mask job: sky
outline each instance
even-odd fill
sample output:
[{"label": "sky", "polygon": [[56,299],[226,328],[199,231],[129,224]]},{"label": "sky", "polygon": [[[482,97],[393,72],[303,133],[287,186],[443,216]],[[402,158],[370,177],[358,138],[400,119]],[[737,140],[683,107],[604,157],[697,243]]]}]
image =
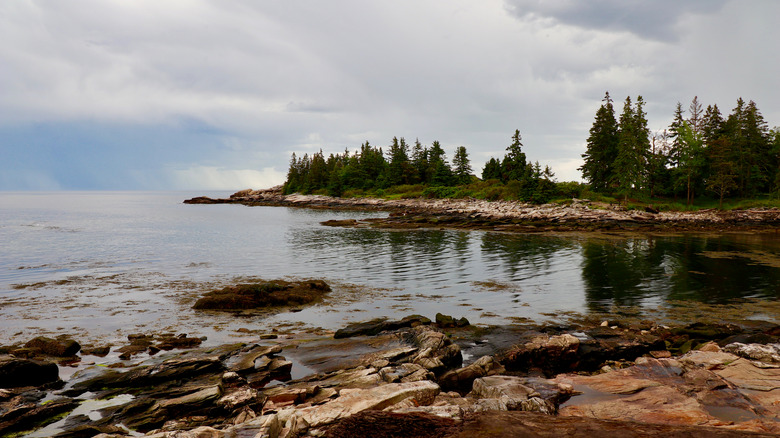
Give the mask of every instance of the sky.
[{"label": "sky", "polygon": [[354,152],[364,142],[387,147],[395,136],[429,145],[437,139],[451,159],[457,146],[466,146],[476,174],[491,157],[502,158],[515,130],[520,130],[527,159],[551,166],[559,181],[578,181],[588,133],[606,90],[615,100],[618,113],[626,96],[645,98],[650,130],[659,131],[668,126],[678,101],[686,108],[695,95],[705,106],[716,103],[727,116],[740,97],[755,101],[770,127],[780,125],[780,58],[778,54],[780,2],[773,0],[477,0],[316,1],[312,0],[7,0],[0,2],[0,190],[231,190],[268,188],[284,181],[291,154]]}]

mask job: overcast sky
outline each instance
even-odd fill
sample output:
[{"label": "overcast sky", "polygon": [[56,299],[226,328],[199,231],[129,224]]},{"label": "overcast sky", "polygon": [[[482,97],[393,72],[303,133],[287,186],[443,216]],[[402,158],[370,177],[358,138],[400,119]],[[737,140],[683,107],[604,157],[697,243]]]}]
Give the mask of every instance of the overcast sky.
[{"label": "overcast sky", "polygon": [[696,94],[704,105],[716,103],[727,116],[739,97],[756,102],[770,126],[780,125],[779,0],[708,0],[413,0],[374,1],[358,0],[243,0],[3,0],[0,4],[0,190],[105,189],[223,189],[264,188],[283,182],[291,153],[355,151],[363,141],[385,147],[396,136],[428,145],[438,139],[451,159],[456,146],[466,146],[477,174],[491,156],[500,158],[519,128],[528,159],[552,166],[558,180],[577,180],[588,132],[605,91],[609,90],[621,110],[625,96],[644,96],[651,131],[666,128],[678,100],[686,107]]}]

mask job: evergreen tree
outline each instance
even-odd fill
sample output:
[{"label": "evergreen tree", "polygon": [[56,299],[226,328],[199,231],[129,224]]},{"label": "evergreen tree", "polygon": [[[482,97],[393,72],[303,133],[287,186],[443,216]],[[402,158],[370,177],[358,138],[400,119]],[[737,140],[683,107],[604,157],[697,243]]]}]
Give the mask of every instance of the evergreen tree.
[{"label": "evergreen tree", "polygon": [[428,174],[429,165],[428,160],[428,150],[420,143],[419,139],[417,139],[413,148],[411,157],[412,167],[414,171],[414,175],[411,182],[414,183],[429,183]]},{"label": "evergreen tree", "polygon": [[584,163],[579,169],[583,174],[583,178],[587,180],[595,191],[607,191],[613,178],[614,164],[617,155],[618,135],[618,126],[615,116],[612,100],[607,92],[599,109],[596,114],[596,118],[590,130],[590,135],[587,141],[587,150],[582,156]]},{"label": "evergreen tree", "polygon": [[430,184],[436,186],[450,186],[453,182],[453,174],[447,162],[445,152],[438,141],[433,141],[428,154],[429,166]]},{"label": "evergreen tree", "polygon": [[512,144],[506,149],[507,153],[502,162],[502,181],[507,182],[513,180],[521,181],[525,178],[527,165],[525,153],[522,152],[522,137],[517,129],[512,137]]},{"label": "evergreen tree", "polygon": [[501,163],[495,158],[491,157],[489,161],[485,165],[482,172],[482,180],[486,181],[492,179],[501,180]]},{"label": "evergreen tree", "polygon": [[472,168],[469,160],[467,151],[465,146],[459,146],[456,150],[453,160],[453,171],[457,184],[468,184],[471,179]]},{"label": "evergreen tree", "polygon": [[728,138],[720,135],[717,139],[710,141],[706,150],[710,166],[710,173],[707,179],[707,188],[717,194],[719,198],[719,208],[722,208],[724,196],[733,190],[737,188],[737,179],[736,170],[733,164],[733,152]]},{"label": "evergreen tree", "polygon": [[690,206],[693,202],[694,196],[694,189],[696,181],[701,175],[705,162],[703,152],[703,142],[700,136],[686,120],[678,130],[679,147],[678,156],[678,174],[677,185],[686,187],[686,205]]},{"label": "evergreen tree", "polygon": [[640,95],[637,99],[637,110],[633,109],[630,96],[625,99],[623,112],[620,117],[618,151],[615,163],[614,179],[617,187],[627,199],[628,195],[643,188],[645,172],[649,147],[649,132],[646,117],[643,109],[644,101]]},{"label": "evergreen tree", "polygon": [[391,186],[404,184],[408,184],[408,177],[410,174],[409,149],[403,137],[399,140],[396,136],[394,138],[388,154],[389,161],[387,169],[387,183]]}]

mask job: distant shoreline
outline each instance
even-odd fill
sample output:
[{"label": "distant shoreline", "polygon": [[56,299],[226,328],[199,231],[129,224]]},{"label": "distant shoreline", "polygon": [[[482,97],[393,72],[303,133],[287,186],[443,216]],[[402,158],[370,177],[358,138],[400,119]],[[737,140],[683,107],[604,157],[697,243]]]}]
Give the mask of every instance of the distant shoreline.
[{"label": "distant shoreline", "polygon": [[322,224],[334,226],[384,228],[393,229],[448,228],[512,232],[585,231],[777,231],[780,224],[780,208],[761,208],[725,211],[712,209],[689,212],[669,211],[657,212],[649,208],[644,211],[626,209],[619,205],[592,202],[588,200],[574,199],[569,203],[536,205],[513,201],[489,201],[477,199],[426,199],[418,198],[391,200],[376,198],[338,198],[320,195],[282,194],[281,186],[269,189],[239,191],[226,198],[197,197],[185,200],[185,204],[240,204],[250,206],[276,206],[333,209],[350,209],[366,211],[390,211],[389,217],[355,220],[329,221]]}]

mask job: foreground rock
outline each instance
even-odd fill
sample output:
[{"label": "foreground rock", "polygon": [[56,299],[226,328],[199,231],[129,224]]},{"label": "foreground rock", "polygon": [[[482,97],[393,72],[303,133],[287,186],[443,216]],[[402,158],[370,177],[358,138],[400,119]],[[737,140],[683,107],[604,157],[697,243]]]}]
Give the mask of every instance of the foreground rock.
[{"label": "foreground rock", "polygon": [[[454,339],[466,346],[483,331],[472,327],[437,328],[421,316],[412,316],[397,328],[392,320],[377,333],[374,321],[365,332],[340,339],[309,338],[193,349],[182,352],[162,352],[125,371],[93,366],[76,373],[62,389],[47,393],[44,386],[0,390],[0,433],[38,427],[73,409],[83,397],[102,404],[91,415],[72,414],[48,427],[58,436],[131,436],[171,437],[414,436],[468,437],[524,436],[602,436],[606,431],[617,436],[653,436],[662,432],[674,436],[763,436],[780,433],[780,366],[774,362],[774,345],[731,342],[727,339],[768,336],[772,340],[777,327],[767,325],[760,330],[700,324],[668,329],[647,323],[621,328],[616,324],[569,327],[529,326],[516,332],[516,344],[464,364],[462,348]],[[687,343],[696,347],[675,358],[669,350]],[[691,339],[709,338],[704,342],[694,343]]]},{"label": "foreground rock", "polygon": [[242,284],[225,288],[207,293],[194,304],[193,308],[197,310],[240,310],[287,306],[296,306],[313,303],[319,301],[325,293],[331,290],[327,284],[320,280],[310,280],[298,282],[290,282],[282,280],[278,280],[271,282]]},{"label": "foreground rock", "polygon": [[745,210],[721,211],[712,209],[693,212],[658,212],[648,209],[644,211],[628,210],[618,205],[596,204],[586,200],[574,200],[570,203],[535,205],[512,201],[491,201],[472,199],[411,199],[389,200],[373,198],[336,198],[318,195],[282,194],[282,186],[264,190],[243,190],[232,195],[227,199],[195,198],[183,201],[190,204],[210,204],[233,203],[248,205],[374,210],[391,211],[390,217],[367,220],[342,220],[325,223],[332,226],[398,228],[444,227],[519,232],[586,230],[636,230],[640,229],[657,231],[670,230],[717,230],[759,228],[770,228],[780,224],[780,210],[773,208],[761,208]]}]

